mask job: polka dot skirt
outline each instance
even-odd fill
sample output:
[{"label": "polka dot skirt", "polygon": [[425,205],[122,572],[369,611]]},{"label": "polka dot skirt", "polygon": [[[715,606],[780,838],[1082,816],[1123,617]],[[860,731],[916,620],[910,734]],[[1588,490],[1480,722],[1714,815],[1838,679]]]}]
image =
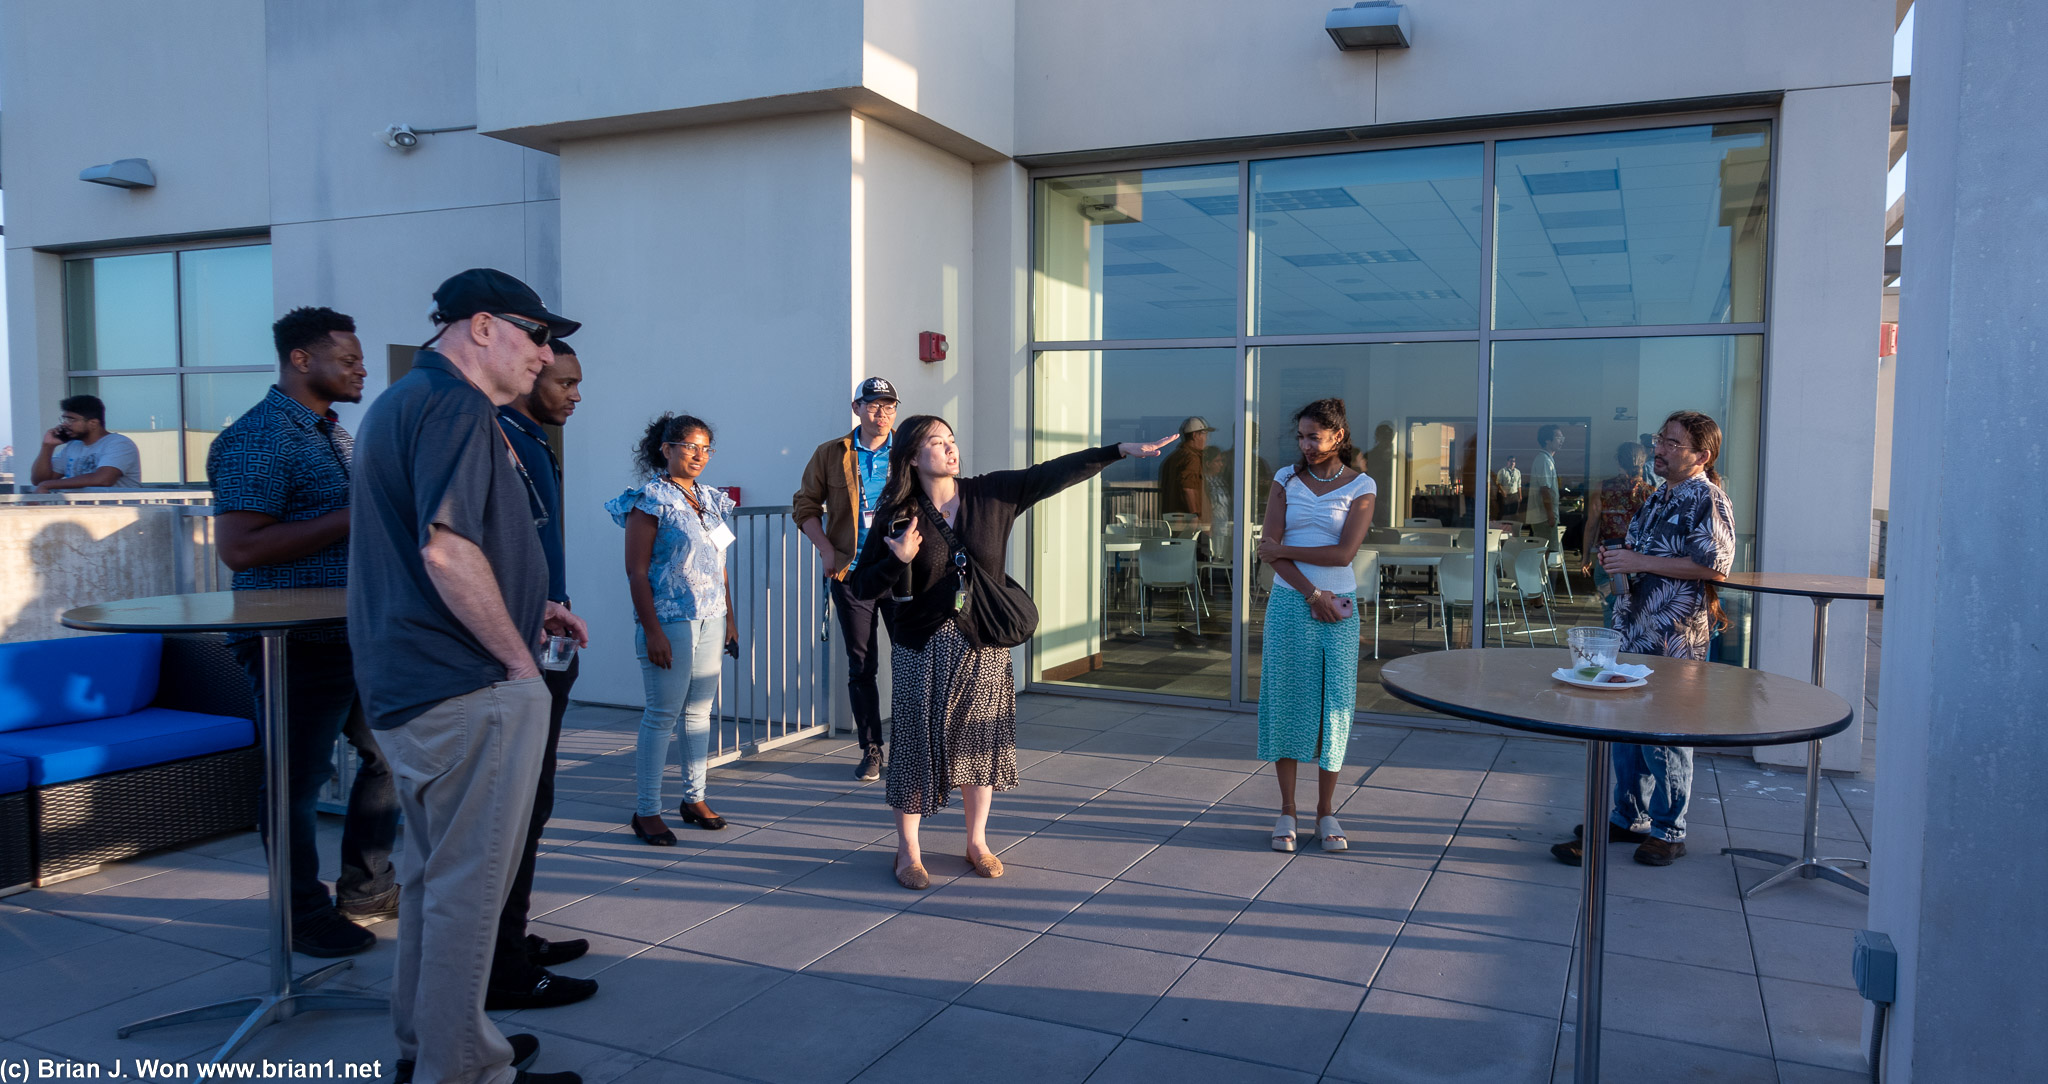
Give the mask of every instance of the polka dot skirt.
[{"label": "polka dot skirt", "polygon": [[951,790],[964,786],[989,786],[1002,791],[1017,787],[1016,736],[1016,703],[1008,649],[970,647],[953,621],[946,622],[919,652],[897,644],[892,650],[892,714],[886,794],[889,805],[899,810],[928,817],[947,806]]}]

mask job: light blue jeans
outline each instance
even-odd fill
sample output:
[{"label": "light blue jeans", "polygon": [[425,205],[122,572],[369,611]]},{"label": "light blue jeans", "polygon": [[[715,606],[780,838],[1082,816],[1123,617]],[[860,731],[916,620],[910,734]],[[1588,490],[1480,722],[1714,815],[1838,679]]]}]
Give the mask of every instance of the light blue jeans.
[{"label": "light blue jeans", "polygon": [[725,636],[724,616],[700,620],[686,620],[661,625],[672,649],[672,664],[667,670],[649,663],[645,630],[636,626],[635,645],[643,673],[645,704],[636,747],[636,814],[642,816],[656,816],[662,811],[661,779],[679,716],[682,723],[683,802],[692,803],[704,800],[710,732],[710,712],[718,689]]},{"label": "light blue jeans", "polygon": [[1684,840],[1693,774],[1693,748],[1687,747],[1645,746],[1616,743],[1610,747],[1614,778],[1614,801],[1613,824],[1636,831],[1646,831],[1660,839],[1672,842]]}]

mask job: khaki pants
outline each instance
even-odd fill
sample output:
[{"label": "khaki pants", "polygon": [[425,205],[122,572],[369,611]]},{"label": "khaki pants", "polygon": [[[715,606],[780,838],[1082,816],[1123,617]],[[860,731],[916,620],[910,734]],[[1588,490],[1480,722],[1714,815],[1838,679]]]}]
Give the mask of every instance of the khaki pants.
[{"label": "khaki pants", "polygon": [[510,1084],[512,1048],[483,1010],[498,923],[521,852],[524,826],[529,818],[548,733],[549,693],[541,677],[500,683],[442,702],[402,726],[379,732],[378,741],[391,763],[402,815],[404,844],[397,863],[401,892],[398,953],[390,1000],[400,1059],[414,1060],[416,1084]]}]

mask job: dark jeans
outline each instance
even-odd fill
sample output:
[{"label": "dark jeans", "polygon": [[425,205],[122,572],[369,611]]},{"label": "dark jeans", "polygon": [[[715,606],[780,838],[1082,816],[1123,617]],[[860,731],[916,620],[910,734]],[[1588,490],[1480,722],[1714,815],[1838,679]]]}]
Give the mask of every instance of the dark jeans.
[{"label": "dark jeans", "polygon": [[491,979],[494,985],[518,986],[531,984],[522,980],[532,973],[527,959],[525,938],[539,843],[551,813],[554,799],[557,749],[570,691],[580,672],[580,653],[564,671],[541,670],[551,701],[545,750],[536,784],[535,797],[523,847],[500,918]]},{"label": "dark jeans", "polygon": [[[399,810],[390,768],[365,721],[358,701],[351,650],[347,644],[291,641],[286,652],[289,869],[293,916],[304,916],[335,904],[319,875],[320,862],[316,846],[319,792],[335,774],[333,752],[337,736],[345,736],[361,758],[345,813],[336,896],[342,904],[379,899],[397,890],[391,858],[398,830]],[[250,676],[260,712],[263,708],[261,639],[231,645],[237,659]]]},{"label": "dark jeans", "polygon": [[848,690],[860,748],[864,751],[882,748],[883,740],[877,675],[879,659],[877,614],[894,639],[897,604],[893,599],[865,600],[856,599],[846,583],[830,580],[830,589],[847,659]]}]

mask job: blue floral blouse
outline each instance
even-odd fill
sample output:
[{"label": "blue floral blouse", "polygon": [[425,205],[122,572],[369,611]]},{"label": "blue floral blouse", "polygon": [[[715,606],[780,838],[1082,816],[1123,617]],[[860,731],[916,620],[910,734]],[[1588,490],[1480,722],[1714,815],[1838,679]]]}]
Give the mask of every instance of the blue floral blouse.
[{"label": "blue floral blouse", "polygon": [[693,492],[703,510],[701,516],[680,487],[666,477],[657,477],[607,502],[605,508],[622,528],[635,509],[651,515],[658,523],[649,576],[658,620],[664,624],[717,617],[725,614],[724,551],[712,537],[736,506],[724,490],[699,483]]}]

